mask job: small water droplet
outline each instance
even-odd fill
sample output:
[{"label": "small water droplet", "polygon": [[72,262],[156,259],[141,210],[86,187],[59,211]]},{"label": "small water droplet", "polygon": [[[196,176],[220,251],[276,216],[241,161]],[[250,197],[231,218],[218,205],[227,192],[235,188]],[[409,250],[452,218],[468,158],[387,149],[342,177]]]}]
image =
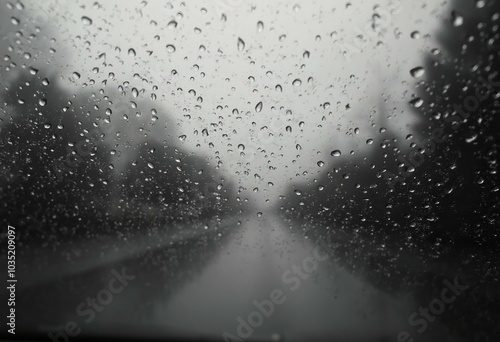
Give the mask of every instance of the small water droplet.
[{"label": "small water droplet", "polygon": [[173,29],[176,28],[178,24],[175,20],[171,20],[167,25],[168,30],[169,29]]},{"label": "small water droplet", "polygon": [[416,108],[418,108],[422,106],[424,102],[421,98],[416,98],[412,100],[411,99],[410,104]]},{"label": "small water droplet", "polygon": [[456,11],[452,11],[451,18],[452,22],[455,27],[458,27],[462,25],[464,21],[464,19],[462,15]]},{"label": "small water droplet", "polygon": [[87,26],[92,25],[93,22],[91,18],[84,16],[82,16],[81,19],[82,23]]},{"label": "small water droplet", "polygon": [[415,78],[419,78],[423,76],[425,72],[424,68],[422,67],[417,67],[410,70],[410,74]]},{"label": "small water droplet", "polygon": [[261,102],[259,102],[256,106],[255,108],[256,112],[261,112],[263,108],[263,103]]},{"label": "small water droplet", "polygon": [[171,44],[167,44],[169,45],[166,45],[166,48],[167,52],[172,53],[174,53],[176,50],[175,46]]},{"label": "small water droplet", "polygon": [[323,167],[325,163],[322,161],[318,161],[317,164],[319,167]]},{"label": "small water droplet", "polygon": [[245,42],[240,38],[238,38],[237,45],[239,51],[243,51],[245,47]]},{"label": "small water droplet", "polygon": [[264,29],[264,25],[262,21],[258,21],[257,26],[257,32],[262,32]]},{"label": "small water droplet", "polygon": [[331,152],[331,156],[335,156],[336,157],[341,156],[341,151],[339,150],[335,150]]},{"label": "small water droplet", "polygon": [[76,80],[80,79],[81,75],[77,72],[73,72],[72,77]]},{"label": "small water droplet", "polygon": [[295,79],[292,83],[293,85],[297,87],[300,86],[301,86],[302,82],[300,79]]},{"label": "small water droplet", "polygon": [[410,36],[411,36],[412,39],[419,39],[421,36],[419,31],[413,31]]},{"label": "small water droplet", "polygon": [[128,55],[132,57],[135,57],[136,55],[136,53],[134,49],[132,48],[131,47],[128,51]]}]

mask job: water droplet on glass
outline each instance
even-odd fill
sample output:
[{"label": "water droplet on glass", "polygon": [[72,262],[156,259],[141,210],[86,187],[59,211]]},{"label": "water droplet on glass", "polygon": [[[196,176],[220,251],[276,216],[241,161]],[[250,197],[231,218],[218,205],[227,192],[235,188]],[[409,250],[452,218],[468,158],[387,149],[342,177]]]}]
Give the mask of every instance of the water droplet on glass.
[{"label": "water droplet on glass", "polygon": [[318,161],[317,164],[319,167],[323,167],[325,163],[322,161]]},{"label": "water droplet on glass", "polygon": [[169,45],[166,45],[167,52],[172,53],[174,53],[176,50],[175,46],[171,44],[167,44]]},{"label": "water droplet on glass", "polygon": [[302,193],[300,190],[295,190],[294,193],[299,196],[303,194]]},{"label": "water droplet on glass", "polygon": [[292,127],[290,126],[286,126],[286,131],[288,132],[292,132]]},{"label": "water droplet on glass", "polygon": [[167,28],[172,29],[176,28],[178,24],[177,23],[175,20],[171,20],[167,25]]},{"label": "water droplet on glass", "polygon": [[412,39],[418,39],[420,38],[420,34],[419,31],[413,31],[410,36],[411,36]]},{"label": "water droplet on glass", "polygon": [[373,144],[373,139],[368,139],[366,142],[366,144],[371,145]]},{"label": "water droplet on glass", "polygon": [[297,87],[301,85],[302,83],[303,82],[299,79],[295,79],[292,83],[293,85]]},{"label": "water droplet on glass", "polygon": [[77,72],[73,72],[73,73],[72,75],[75,80],[76,80],[80,79],[81,75]]},{"label": "water droplet on glass", "polygon": [[132,57],[135,57],[136,55],[136,53],[134,49],[130,48],[128,51],[128,55]]},{"label": "water droplet on glass", "polygon": [[243,51],[245,47],[245,42],[240,38],[238,38],[237,45],[239,51]]},{"label": "water droplet on glass", "polygon": [[455,27],[458,27],[462,25],[464,21],[463,16],[457,12],[456,11],[452,11],[451,18],[452,22]]},{"label": "water droplet on glass", "polygon": [[304,59],[308,59],[310,56],[310,52],[306,50],[305,52],[304,50],[303,57]]},{"label": "water droplet on glass", "polygon": [[258,32],[262,32],[264,29],[264,25],[262,21],[258,21],[257,26],[257,30]]},{"label": "water droplet on glass", "polygon": [[180,141],[184,142],[186,139],[186,135],[180,135],[179,138]]},{"label": "water droplet on glass", "polygon": [[45,106],[47,102],[47,100],[45,99],[39,99],[39,105],[41,106]]},{"label": "water droplet on glass", "polygon": [[255,108],[256,112],[261,112],[263,108],[263,103],[261,102],[259,102],[256,106]]},{"label": "water droplet on glass", "polygon": [[44,86],[48,86],[50,83],[48,79],[46,78],[45,77],[42,81],[42,83]]},{"label": "water droplet on glass", "polygon": [[91,18],[84,16],[82,16],[81,19],[82,23],[87,26],[92,25],[93,22]]},{"label": "water droplet on glass", "polygon": [[418,108],[422,106],[424,102],[421,98],[416,98],[412,100],[411,99],[410,104],[416,108]]},{"label": "water droplet on glass", "polygon": [[148,162],[147,165],[150,169],[153,169],[154,167],[154,165],[150,162]]},{"label": "water droplet on glass", "polygon": [[415,78],[419,78],[423,76],[425,72],[424,68],[422,67],[417,67],[410,70],[410,74]]},{"label": "water droplet on glass", "polygon": [[341,156],[341,151],[339,150],[335,150],[331,152],[331,156],[335,156],[336,157]]}]

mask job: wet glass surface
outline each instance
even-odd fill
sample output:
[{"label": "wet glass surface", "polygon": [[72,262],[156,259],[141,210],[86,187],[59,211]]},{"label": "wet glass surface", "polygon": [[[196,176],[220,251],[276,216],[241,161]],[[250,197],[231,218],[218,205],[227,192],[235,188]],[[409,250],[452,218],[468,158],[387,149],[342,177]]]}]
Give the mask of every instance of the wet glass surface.
[{"label": "wet glass surface", "polygon": [[245,1],[241,0],[189,1],[1,1],[0,6],[0,249],[6,274],[2,292],[2,338],[55,341],[121,339],[153,340],[184,339],[215,341],[499,341],[500,337],[499,237],[499,183],[498,179],[500,78],[499,47],[500,3],[492,0],[406,1]]}]

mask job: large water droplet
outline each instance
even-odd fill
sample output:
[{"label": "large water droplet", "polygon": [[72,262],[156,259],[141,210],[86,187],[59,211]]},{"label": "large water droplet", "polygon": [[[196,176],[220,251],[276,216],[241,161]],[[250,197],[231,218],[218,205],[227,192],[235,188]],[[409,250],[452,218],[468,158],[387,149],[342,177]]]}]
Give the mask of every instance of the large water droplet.
[{"label": "large water droplet", "polygon": [[341,156],[341,151],[339,150],[335,150],[331,152],[331,156],[335,156],[336,157]]}]

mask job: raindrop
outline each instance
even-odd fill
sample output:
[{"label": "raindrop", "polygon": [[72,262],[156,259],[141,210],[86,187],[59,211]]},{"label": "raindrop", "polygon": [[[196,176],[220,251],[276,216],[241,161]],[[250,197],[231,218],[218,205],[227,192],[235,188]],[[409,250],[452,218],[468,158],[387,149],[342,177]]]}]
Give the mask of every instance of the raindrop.
[{"label": "raindrop", "polygon": [[264,25],[262,21],[258,21],[257,26],[257,32],[262,32],[264,29]]},{"label": "raindrop", "polygon": [[39,70],[32,67],[30,69],[30,73],[31,75],[35,75],[37,74]]},{"label": "raindrop", "polygon": [[186,139],[186,135],[180,135],[179,138],[180,141],[184,142]]},{"label": "raindrop", "polygon": [[323,106],[325,110],[329,108],[330,107],[330,103],[329,102],[325,102],[323,105]]},{"label": "raindrop", "polygon": [[296,144],[296,148],[297,150],[301,150],[302,148],[300,144]]},{"label": "raindrop", "polygon": [[286,126],[286,131],[288,132],[292,132],[292,127],[290,126]]},{"label": "raindrop", "polygon": [[134,49],[130,48],[128,51],[128,55],[132,57],[135,57],[136,55],[136,53]]},{"label": "raindrop", "polygon": [[176,50],[175,46],[171,44],[167,44],[169,45],[166,45],[167,52],[172,53],[174,53]]},{"label": "raindrop", "polygon": [[339,150],[335,150],[331,152],[331,156],[335,156],[336,157],[341,156],[341,151]]},{"label": "raindrop", "polygon": [[82,23],[87,26],[92,25],[93,22],[91,18],[84,16],[82,16],[81,19]]},{"label": "raindrop", "polygon": [[239,143],[238,148],[240,151],[244,151],[245,150],[245,146],[242,144],[240,144]]},{"label": "raindrop", "polygon": [[310,56],[310,52],[306,50],[305,52],[304,50],[303,57],[304,59],[308,59]]},{"label": "raindrop", "polygon": [[325,163],[322,161],[318,161],[317,164],[319,167],[323,167]]},{"label": "raindrop", "polygon": [[238,38],[237,45],[239,51],[243,51],[245,47],[245,42],[240,38]]},{"label": "raindrop", "polygon": [[154,167],[154,165],[150,162],[148,162],[147,165],[150,169],[153,169]]},{"label": "raindrop", "polygon": [[371,145],[373,144],[373,139],[368,139],[366,142],[366,144]]},{"label": "raindrop", "polygon": [[45,106],[47,102],[47,100],[45,99],[39,99],[39,105],[41,106]]},{"label": "raindrop", "polygon": [[167,26],[168,29],[172,29],[176,28],[178,24],[177,23],[175,20],[171,20],[167,25]]},{"label": "raindrop", "polygon": [[300,190],[295,190],[294,193],[299,196],[303,194],[302,193]]},{"label": "raindrop", "polygon": [[452,11],[451,18],[452,22],[455,27],[458,27],[462,25],[464,21],[463,16],[457,12],[456,11]]},{"label": "raindrop", "polygon": [[422,67],[417,67],[410,70],[410,74],[415,78],[419,78],[423,76],[425,72],[424,68]]},{"label": "raindrop", "polygon": [[293,7],[293,11],[295,12],[299,12],[301,8],[299,4],[295,4]]},{"label": "raindrop", "polygon": [[73,73],[72,75],[75,80],[76,80],[80,79],[81,75],[77,72],[73,72]]},{"label": "raindrop", "polygon": [[424,102],[421,98],[416,98],[412,100],[411,99],[410,104],[416,108],[418,108],[422,106]]},{"label": "raindrop", "polygon": [[419,31],[413,31],[411,34],[411,38],[414,39],[419,39],[421,37]]},{"label": "raindrop", "polygon": [[42,81],[42,83],[44,86],[48,86],[50,83],[48,79],[46,78],[45,77]]},{"label": "raindrop", "polygon": [[256,112],[261,112],[263,108],[263,103],[261,102],[259,102],[256,106],[255,108]]},{"label": "raindrop", "polygon": [[301,85],[302,83],[303,82],[299,79],[295,79],[292,83],[293,85],[297,87]]},{"label": "raindrop", "polygon": [[282,86],[278,84],[278,85],[275,86],[275,89],[280,92],[282,92]]}]

